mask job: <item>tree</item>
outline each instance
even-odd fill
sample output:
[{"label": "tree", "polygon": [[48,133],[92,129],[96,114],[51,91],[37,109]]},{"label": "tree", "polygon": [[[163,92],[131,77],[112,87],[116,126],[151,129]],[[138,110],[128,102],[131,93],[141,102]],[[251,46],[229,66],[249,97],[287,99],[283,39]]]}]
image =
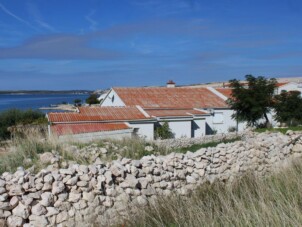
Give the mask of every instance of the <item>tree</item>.
[{"label": "tree", "polygon": [[80,99],[75,99],[74,101],[74,105],[77,106],[81,106],[82,100]]},{"label": "tree", "polygon": [[277,82],[275,78],[267,79],[261,76],[257,77],[250,75],[246,75],[247,87],[239,81],[235,79],[230,81],[231,86],[233,89],[232,93],[232,97],[227,100],[228,103],[235,112],[232,117],[240,121],[246,121],[249,126],[259,126],[259,120],[264,118],[266,127],[268,127],[270,124],[267,114],[273,106],[273,97]]},{"label": "tree", "polygon": [[161,125],[157,127],[156,126],[155,133],[155,138],[166,139],[173,138],[174,135],[173,134],[169,126],[168,122],[164,122],[163,125]]},{"label": "tree", "polygon": [[291,92],[282,91],[280,95],[276,95],[274,101],[275,101],[274,106],[275,113],[275,118],[278,122],[283,123],[285,123],[291,126],[296,123],[301,123],[302,121],[302,100],[301,93],[298,91],[289,91]]},{"label": "tree", "polygon": [[100,102],[98,99],[98,95],[93,93],[94,94],[92,94],[86,99],[86,103],[90,105],[95,104],[99,104]]}]

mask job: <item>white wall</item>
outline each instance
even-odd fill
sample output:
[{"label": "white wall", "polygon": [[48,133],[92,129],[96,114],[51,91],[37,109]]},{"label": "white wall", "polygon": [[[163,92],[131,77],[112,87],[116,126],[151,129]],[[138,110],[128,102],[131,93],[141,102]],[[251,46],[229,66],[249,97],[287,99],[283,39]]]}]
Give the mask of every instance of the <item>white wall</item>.
[{"label": "white wall", "polygon": [[101,106],[125,106],[125,104],[122,100],[117,94],[114,90],[110,90],[110,91],[101,104]]},{"label": "white wall", "polygon": [[204,119],[196,119],[192,122],[193,126],[193,132],[194,130],[193,134],[194,138],[201,137],[203,137],[206,133],[206,120]]},{"label": "white wall", "polygon": [[174,138],[179,138],[184,137],[191,138],[191,121],[189,120],[185,121],[168,121],[169,126],[171,130],[174,135]]},{"label": "white wall", "polygon": [[70,141],[74,140],[84,142],[88,142],[93,140],[102,139],[116,139],[131,138],[133,129],[128,129],[126,130],[109,131],[103,132],[85,133],[80,134],[68,135],[59,136],[59,140],[64,141]]},{"label": "white wall", "polygon": [[[214,111],[214,115],[208,116],[206,118],[206,122],[209,128],[206,129],[207,133],[208,134],[209,134],[211,129],[217,131],[217,133],[228,133],[230,128],[233,127],[235,127],[236,129],[237,124],[236,120],[232,118],[232,113],[233,115],[234,111],[229,109],[215,109]],[[243,131],[246,127],[246,123],[238,123],[238,131]]]},{"label": "white wall", "polygon": [[148,123],[129,123],[129,126],[133,128],[134,128],[134,130],[139,137],[146,138],[148,140],[153,140],[154,138],[154,123],[150,122]]},{"label": "white wall", "polygon": [[301,84],[293,82],[286,84],[277,88],[277,94],[280,94],[282,90],[289,91],[300,91],[302,94],[302,88]]}]

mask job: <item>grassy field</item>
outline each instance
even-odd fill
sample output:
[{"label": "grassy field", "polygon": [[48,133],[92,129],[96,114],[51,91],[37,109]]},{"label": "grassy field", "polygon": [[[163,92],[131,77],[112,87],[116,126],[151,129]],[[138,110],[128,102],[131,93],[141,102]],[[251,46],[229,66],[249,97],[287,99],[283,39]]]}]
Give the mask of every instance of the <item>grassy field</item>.
[{"label": "grassy field", "polygon": [[265,128],[255,129],[255,133],[256,132],[260,133],[268,131],[273,132],[280,132],[284,134],[289,130],[296,131],[302,131],[302,126],[296,126],[296,127],[280,128]]},{"label": "grassy field", "polygon": [[228,185],[218,182],[211,184],[205,184],[188,197],[174,195],[169,197],[160,197],[153,203],[144,208],[138,208],[134,214],[129,213],[129,217],[120,220],[120,226],[168,226],[172,227],[177,226],[242,226],[301,226],[302,220],[302,167],[301,160],[297,160],[292,166],[285,170],[264,179],[258,178],[251,174],[245,176]]}]

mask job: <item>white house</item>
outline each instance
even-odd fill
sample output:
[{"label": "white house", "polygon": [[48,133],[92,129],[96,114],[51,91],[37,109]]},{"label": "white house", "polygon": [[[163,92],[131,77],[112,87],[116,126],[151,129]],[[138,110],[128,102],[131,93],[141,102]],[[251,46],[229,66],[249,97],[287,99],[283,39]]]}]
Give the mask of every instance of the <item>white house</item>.
[{"label": "white house", "polygon": [[137,136],[152,140],[154,139],[156,128],[161,126],[164,122],[168,122],[170,128],[175,138],[186,137],[199,137],[216,132],[221,133],[226,133],[231,129],[241,131],[247,126],[241,123],[237,123],[232,117],[234,112],[230,109],[226,102],[231,93],[231,89],[227,88],[218,89],[201,87],[175,87],[174,81],[169,81],[166,87],[148,87],[126,88],[113,88],[104,96],[100,106],[86,107],[79,107],[77,113],[49,113],[48,116],[50,134],[55,134],[61,139],[66,139],[70,137],[83,140],[89,140],[99,138],[120,138]]},{"label": "white house", "polygon": [[[227,99],[231,93],[231,89],[227,88],[223,90],[219,89],[199,87],[175,87],[173,83],[169,83],[167,87],[152,87],[130,88],[112,88],[107,95],[101,104],[101,106],[129,106],[138,105],[147,112],[153,112],[161,110],[162,114],[161,118],[156,117],[159,122],[168,121],[170,127],[174,133],[176,138],[181,136],[192,137],[196,137],[211,133],[215,131],[219,133],[227,133],[232,128],[241,131],[247,126],[242,123],[237,123],[232,117],[234,111],[230,109],[226,103]],[[193,119],[184,118],[184,116],[178,116],[178,120],[173,119],[174,112],[182,110],[182,109],[198,111],[203,111],[204,113],[197,124],[197,119],[191,120]],[[194,133],[192,129],[197,125],[201,125],[201,121],[205,121],[205,130],[203,129]],[[191,127],[191,135],[189,132]]]},{"label": "white house", "polygon": [[277,84],[277,87],[275,92],[277,93],[275,94],[279,94],[283,91],[287,91],[285,92],[292,91],[297,91],[301,92],[302,95],[302,83],[292,82],[285,82],[281,83],[281,82]]}]

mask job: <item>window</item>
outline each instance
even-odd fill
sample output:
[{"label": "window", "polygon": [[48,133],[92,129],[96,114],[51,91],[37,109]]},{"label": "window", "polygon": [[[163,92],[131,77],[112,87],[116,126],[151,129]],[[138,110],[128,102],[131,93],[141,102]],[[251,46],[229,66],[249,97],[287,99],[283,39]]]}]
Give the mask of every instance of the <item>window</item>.
[{"label": "window", "polygon": [[220,124],[224,123],[224,118],[223,113],[215,112],[213,118],[213,123],[216,124]]}]

